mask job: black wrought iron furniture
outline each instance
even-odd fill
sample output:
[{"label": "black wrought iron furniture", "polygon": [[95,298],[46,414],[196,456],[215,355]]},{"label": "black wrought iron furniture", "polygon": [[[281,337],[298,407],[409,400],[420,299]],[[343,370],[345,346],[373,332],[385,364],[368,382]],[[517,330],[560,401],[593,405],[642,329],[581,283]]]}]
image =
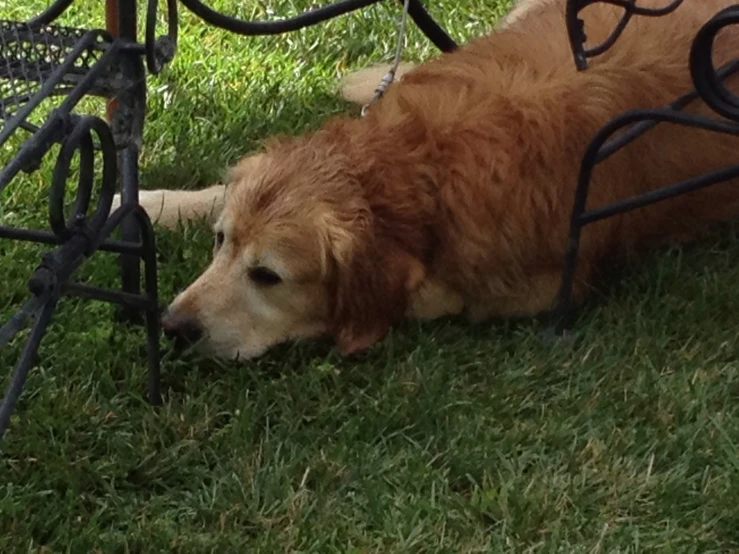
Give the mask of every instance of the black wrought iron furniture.
[{"label": "black wrought iron furniture", "polygon": [[[739,23],[739,3],[719,12],[700,29],[692,45],[689,62],[694,88],[667,106],[659,109],[640,109],[628,111],[617,116],[600,129],[589,144],[582,160],[571,215],[570,228],[563,265],[561,283],[554,314],[554,331],[560,336],[572,327],[572,292],[577,263],[580,238],[583,228],[589,224],[683,194],[710,186],[739,176],[739,164],[713,170],[708,173],[662,187],[640,195],[588,210],[586,206],[591,176],[596,165],[623,148],[661,122],[669,122],[689,127],[739,136],[739,99],[722,84],[725,78],[739,70],[739,58],[720,68],[713,66],[712,48],[716,35],[725,27]],[[632,16],[664,16],[677,9],[683,0],[665,0],[665,5],[658,9],[640,8],[637,0],[569,0],[566,15],[568,33],[576,65],[581,70],[587,70],[587,59],[602,54],[615,43]],[[601,44],[589,49],[585,47],[586,31],[578,14],[588,6],[596,3],[604,3],[619,6],[624,9],[624,16],[609,37]],[[711,118],[682,112],[683,107],[700,97],[720,118]],[[665,157],[671,155],[669,149],[664,152]],[[610,137],[623,130],[616,138]]]},{"label": "black wrought iron furniture", "polygon": [[[0,348],[30,323],[30,331],[0,406],[0,438],[6,429],[49,322],[62,296],[76,296],[116,303],[130,319],[143,312],[147,332],[148,360],[148,397],[151,403],[161,403],[159,340],[160,336],[155,239],[148,216],[138,204],[139,174],[138,162],[146,107],[146,75],[158,73],[175,55],[178,29],[177,0],[167,0],[168,33],[156,38],[158,0],[148,0],[143,44],[137,41],[136,0],[106,0],[106,29],[75,29],[52,24],[75,0],[57,0],[40,15],[26,22],[0,20],[0,118],[3,122],[0,138],[0,147],[20,132],[27,135],[20,148],[0,172],[0,194],[20,172],[33,172],[55,144],[61,144],[49,189],[49,222],[51,231],[0,226],[0,240],[23,240],[50,245],[28,282],[29,299],[0,329]],[[181,0],[183,5],[208,23],[244,35],[272,35],[297,30],[381,1],[379,0],[344,0],[279,21],[267,22],[242,21],[217,12],[197,0]],[[73,282],[73,273],[96,251],[118,253],[121,264],[121,290],[114,290]],[[448,52],[457,45],[430,16],[419,0],[409,0],[408,15],[438,48]],[[90,95],[109,99],[107,118],[76,113],[81,100]],[[74,156],[79,158],[76,197],[72,215],[64,215],[65,190]],[[121,191],[121,207],[109,216],[111,203],[117,188]],[[96,184],[95,157],[102,159],[101,177]],[[144,267],[144,288],[141,292],[140,264]],[[109,238],[118,227],[121,231],[121,239]],[[94,207],[90,206],[94,191],[99,199]],[[49,112],[49,99],[60,98]]]}]

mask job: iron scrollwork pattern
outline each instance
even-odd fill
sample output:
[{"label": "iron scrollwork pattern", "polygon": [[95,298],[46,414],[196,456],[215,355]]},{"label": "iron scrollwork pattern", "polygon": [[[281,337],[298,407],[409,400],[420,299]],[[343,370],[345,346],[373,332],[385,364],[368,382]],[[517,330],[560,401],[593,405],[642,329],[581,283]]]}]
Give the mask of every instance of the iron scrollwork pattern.
[{"label": "iron scrollwork pattern", "polygon": [[[561,282],[554,311],[554,332],[558,335],[565,333],[572,325],[572,295],[582,229],[589,224],[683,194],[698,190],[739,177],[739,164],[721,168],[629,198],[588,210],[586,206],[592,173],[597,165],[660,123],[665,122],[732,135],[739,135],[739,99],[725,87],[724,79],[739,72],[739,60],[732,61],[720,68],[715,67],[712,57],[712,47],[717,34],[725,27],[739,23],[739,4],[723,9],[703,25],[693,40],[688,61],[694,89],[663,108],[633,110],[620,114],[604,125],[595,135],[586,150],[581,163],[570,220],[570,228],[563,262]],[[622,22],[600,48],[589,51],[582,49],[582,29],[570,27],[570,17],[586,6],[598,2],[618,5],[626,8],[630,7],[633,14],[657,16],[667,15],[679,6],[681,0],[674,0],[662,9],[647,13],[636,6],[634,0],[568,0],[568,29],[573,50],[578,69],[586,56],[601,54],[614,45],[622,30]],[[682,111],[688,104],[699,98],[704,101],[720,118],[707,117]]]},{"label": "iron scrollwork pattern", "polygon": [[[576,66],[580,70],[586,69],[588,65],[588,58],[599,56],[612,47],[621,35],[633,16],[659,17],[670,14],[682,4],[683,0],[665,0],[666,5],[656,8],[646,8],[638,5],[638,0],[569,0],[566,9],[566,23],[568,35]],[[607,38],[600,44],[590,48],[586,48],[587,35],[585,31],[584,22],[580,17],[580,12],[584,11],[588,6],[599,3],[612,5],[623,9],[623,15]]]}]

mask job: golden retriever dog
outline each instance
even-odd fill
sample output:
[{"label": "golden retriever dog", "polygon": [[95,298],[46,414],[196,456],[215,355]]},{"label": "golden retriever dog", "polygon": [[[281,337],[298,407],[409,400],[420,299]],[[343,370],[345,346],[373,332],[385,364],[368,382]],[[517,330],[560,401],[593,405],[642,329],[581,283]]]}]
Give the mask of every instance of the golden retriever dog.
[{"label": "golden retriever dog", "polygon": [[[591,60],[588,70],[577,72],[565,33],[565,0],[534,0],[518,5],[508,18],[487,36],[414,67],[403,67],[403,75],[363,117],[345,114],[333,117],[316,133],[270,141],[263,150],[244,158],[231,169],[225,184],[198,192],[143,191],[142,203],[163,226],[212,213],[216,220],[213,259],[206,271],[174,299],[162,321],[167,333],[198,341],[209,355],[246,360],[260,355],[279,342],[321,336],[331,337],[343,355],[360,351],[382,339],[392,325],[406,317],[426,319],[461,313],[474,320],[496,316],[532,315],[550,310],[557,293],[578,172],[587,144],[602,125],[624,110],[663,106],[692,88],[688,65],[689,50],[697,29],[733,0],[686,0],[671,16],[634,18],[612,50]],[[737,162],[739,139],[662,123],[598,166],[592,179],[589,207],[598,206]],[[738,182],[715,186],[588,226],[583,232],[575,289],[578,300],[591,289],[602,266],[660,239],[682,238],[708,223],[737,213]],[[614,27],[621,12],[613,6],[595,4],[583,13],[590,44],[600,43]],[[345,96],[360,103],[368,100],[385,69],[372,68],[345,82]],[[717,41],[714,56],[718,66],[739,53],[739,34],[727,30]],[[687,111],[712,115],[710,109],[696,100]],[[641,0],[644,7],[664,6],[666,0]]]}]

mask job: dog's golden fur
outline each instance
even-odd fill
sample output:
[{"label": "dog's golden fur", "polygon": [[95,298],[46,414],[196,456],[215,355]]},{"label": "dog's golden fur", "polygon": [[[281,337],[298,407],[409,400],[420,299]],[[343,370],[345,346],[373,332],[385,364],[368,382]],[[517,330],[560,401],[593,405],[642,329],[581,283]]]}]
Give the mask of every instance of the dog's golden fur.
[{"label": "dog's golden fur", "polygon": [[[339,115],[312,134],[271,142],[263,152],[246,158],[231,170],[227,198],[215,230],[224,237],[211,266],[173,302],[164,325],[174,329],[184,320],[194,321],[205,333],[204,344],[217,356],[251,358],[283,340],[329,334],[345,354],[366,348],[383,337],[391,325],[406,316],[429,318],[464,312],[472,318],[534,314],[551,308],[557,290],[579,165],[588,142],[603,124],[626,109],[662,106],[691,88],[687,62],[691,41],[699,27],[731,0],[687,0],[668,18],[634,18],[613,49],[591,61],[588,71],[576,72],[566,37],[563,0],[533,0],[517,8],[505,25],[451,54],[443,55],[408,71],[363,118]],[[739,139],[662,124],[598,166],[592,182],[589,206],[601,205],[736,162]],[[674,238],[696,231],[702,224],[736,214],[739,189],[731,182],[591,225],[583,232],[575,293],[581,298],[593,282],[603,261],[618,260],[656,239]],[[618,11],[598,3],[584,14],[591,43],[600,42],[614,27]],[[717,66],[739,52],[739,35],[722,34],[714,52]],[[282,281],[253,279],[249,276],[257,265],[277,274]],[[688,111],[710,113],[698,101]],[[652,0],[639,5],[663,5],[665,0]],[[179,208],[164,206],[170,215]]]}]

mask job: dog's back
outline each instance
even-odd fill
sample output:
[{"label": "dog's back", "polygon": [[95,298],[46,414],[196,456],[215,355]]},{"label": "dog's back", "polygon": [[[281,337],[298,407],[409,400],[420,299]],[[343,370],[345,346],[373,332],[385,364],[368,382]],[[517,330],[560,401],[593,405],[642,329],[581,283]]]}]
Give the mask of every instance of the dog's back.
[{"label": "dog's back", "polygon": [[[557,275],[565,244],[577,175],[585,148],[597,131],[614,116],[631,109],[661,107],[692,88],[688,62],[690,47],[698,28],[732,0],[687,0],[671,15],[656,18],[634,17],[612,50],[591,60],[589,69],[581,72],[575,68],[566,33],[563,0],[540,1],[515,22],[469,44],[460,51],[437,58],[407,72],[369,112],[379,128],[396,129],[399,124],[411,129],[425,128],[425,137],[433,137],[435,164],[447,173],[438,179],[441,195],[454,222],[447,240],[450,249],[441,256],[451,268],[456,263],[480,268],[480,276],[460,276],[460,288],[474,288],[473,281],[484,281],[484,276],[510,267],[507,283],[538,272]],[[588,206],[602,205],[737,162],[738,138],[667,124],[661,124],[595,169]],[[733,181],[589,226],[583,237],[581,275],[586,281],[598,258],[620,255],[649,241],[693,232],[706,222],[736,214],[739,189]],[[590,46],[601,42],[614,29],[622,12],[611,5],[595,4],[583,13]],[[733,29],[722,34],[713,52],[717,66],[739,54],[739,34]],[[716,116],[699,101],[686,110]],[[664,0],[650,0],[641,6],[664,6]]]}]

